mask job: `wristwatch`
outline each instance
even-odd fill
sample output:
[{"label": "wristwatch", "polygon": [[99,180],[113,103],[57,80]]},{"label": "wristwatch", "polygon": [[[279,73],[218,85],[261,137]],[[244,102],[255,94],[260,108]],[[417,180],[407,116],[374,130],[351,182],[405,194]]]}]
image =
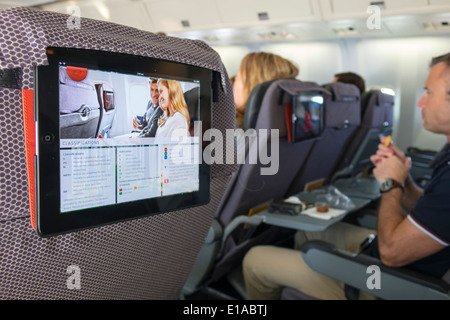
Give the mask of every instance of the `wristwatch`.
[{"label": "wristwatch", "polygon": [[384,193],[389,191],[395,188],[400,187],[404,192],[404,185],[393,179],[385,179],[380,183],[380,187],[379,188],[381,193]]}]

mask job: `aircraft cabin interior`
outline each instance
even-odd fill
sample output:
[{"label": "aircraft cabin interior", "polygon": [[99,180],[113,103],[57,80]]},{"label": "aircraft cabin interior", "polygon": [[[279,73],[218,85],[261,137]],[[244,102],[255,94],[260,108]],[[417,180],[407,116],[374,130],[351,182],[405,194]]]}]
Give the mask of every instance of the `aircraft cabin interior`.
[{"label": "aircraft cabin interior", "polygon": [[[377,230],[383,194],[399,186],[384,187],[378,182],[372,157],[381,146],[394,146],[412,160],[408,175],[422,191],[434,182],[434,171],[450,136],[425,127],[420,101],[427,92],[432,59],[450,52],[450,0],[226,0],[25,0],[0,2],[0,300],[180,300],[193,303],[197,300],[247,301],[250,290],[243,265],[255,248],[268,246],[298,251],[307,267],[342,284],[343,299],[359,299],[366,294],[380,300],[448,300],[450,296],[450,269],[436,276],[403,267],[391,266],[365,251],[377,237],[376,232],[353,253],[318,238],[297,246],[299,232],[321,233],[343,224]],[[242,127],[237,126],[236,86],[242,75],[241,62],[252,53],[270,53],[286,59],[299,70],[294,77],[275,78],[257,85],[248,91]],[[284,284],[278,293],[281,300],[325,299],[297,290]],[[355,73],[364,79],[365,89],[334,79],[341,73]],[[443,265],[448,266],[448,240],[441,240]],[[231,311],[262,315],[268,310],[236,308]]]}]

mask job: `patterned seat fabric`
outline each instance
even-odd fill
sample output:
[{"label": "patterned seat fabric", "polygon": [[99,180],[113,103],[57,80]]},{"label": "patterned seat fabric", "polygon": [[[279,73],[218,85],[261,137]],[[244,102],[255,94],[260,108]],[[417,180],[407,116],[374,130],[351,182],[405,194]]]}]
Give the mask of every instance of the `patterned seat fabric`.
[{"label": "patterned seat fabric", "polygon": [[[83,48],[146,56],[203,67],[214,71],[217,87],[212,108],[212,127],[224,132],[228,128],[234,128],[235,114],[231,85],[224,67],[217,53],[203,42],[162,36],[115,24],[82,18],[79,29],[71,28],[68,23],[71,16],[27,8],[14,8],[0,11],[0,75],[11,74],[18,75],[16,83],[0,84],[0,299],[177,299],[190,271],[210,225],[231,173],[236,169],[235,165],[215,164],[211,166],[211,199],[208,205],[139,219],[45,239],[39,238],[31,227],[28,192],[21,89],[33,89],[33,67],[47,64],[45,52],[47,46]],[[73,269],[79,270],[80,286],[74,289],[70,284]]]}]

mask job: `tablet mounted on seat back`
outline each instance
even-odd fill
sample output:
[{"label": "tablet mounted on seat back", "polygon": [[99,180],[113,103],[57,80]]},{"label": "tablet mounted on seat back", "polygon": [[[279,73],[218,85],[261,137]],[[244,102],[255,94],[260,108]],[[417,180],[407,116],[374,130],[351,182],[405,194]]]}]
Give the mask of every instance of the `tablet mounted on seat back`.
[{"label": "tablet mounted on seat back", "polygon": [[[197,132],[192,136],[188,129],[189,111],[182,92],[195,88],[199,89],[195,102],[190,107],[199,111],[202,130],[209,130],[211,111],[211,72],[199,67],[144,57],[92,50],[53,47],[47,48],[48,66],[38,66],[35,71],[36,122],[37,130],[35,166],[36,198],[36,229],[39,235],[46,236],[98,226],[123,220],[205,204],[209,203],[209,190],[210,170],[208,163],[202,161],[202,132]],[[159,129],[177,125],[169,115],[183,120],[186,126],[178,132],[171,130],[170,136],[142,137],[131,134],[131,120],[137,103],[133,87],[139,85],[150,90],[149,82],[151,78],[170,81],[171,90],[157,108],[163,109],[165,104],[171,104],[171,112],[166,105],[166,123],[160,125]],[[116,112],[116,117],[110,118],[106,134],[104,124],[108,112]],[[177,106],[175,95],[177,90],[182,98]],[[141,106],[147,105],[146,95],[142,95]],[[110,80],[110,87],[101,84],[104,79]],[[96,91],[101,88],[99,99]]]},{"label": "tablet mounted on seat back", "polygon": [[[34,191],[34,174],[35,138],[41,145],[43,136],[36,133],[34,114],[34,79],[35,66],[41,71],[49,64],[47,48],[69,48],[154,59],[206,69],[212,76],[211,120],[202,123],[203,128],[211,127],[223,133],[230,128],[234,128],[235,114],[231,84],[218,53],[203,42],[163,36],[117,24],[84,18],[80,19],[80,29],[69,29],[70,15],[27,8],[0,9],[0,52],[0,126],[2,130],[0,141],[0,261],[2,268],[0,286],[0,299],[115,299],[177,299],[205,238],[227,183],[237,165],[227,162],[210,164],[209,200],[207,204],[155,214],[147,208],[147,216],[136,219],[133,210],[127,211],[131,218],[125,221],[118,219],[107,224],[73,232],[68,229],[62,234],[40,238],[33,229]],[[115,118],[132,127],[132,118],[129,123],[119,114],[126,106],[120,98],[118,87],[114,85]],[[137,111],[145,108],[149,98],[148,81],[145,87],[146,98],[135,98]],[[39,181],[56,178],[60,171],[59,164],[51,168],[51,175],[39,176]],[[80,214],[85,208],[73,213],[80,219],[94,219],[96,215]],[[112,124],[110,133],[117,136],[122,133],[114,121],[105,124]],[[79,270],[80,286],[73,286],[74,271]],[[96,77],[93,83],[110,84],[109,79]],[[82,74],[73,81],[83,86],[89,77],[82,81]],[[40,196],[59,197],[58,192],[49,192]],[[202,119],[200,114],[193,113],[190,118]],[[61,216],[71,216],[72,212],[55,214]],[[118,218],[112,210],[107,210],[113,218]],[[103,71],[91,66],[83,66],[88,69]],[[189,82],[189,79],[174,79],[180,82]],[[58,117],[58,101],[54,106]],[[83,141],[98,140],[83,137]],[[170,69],[164,73],[170,76]],[[108,209],[118,205],[109,205]]]}]

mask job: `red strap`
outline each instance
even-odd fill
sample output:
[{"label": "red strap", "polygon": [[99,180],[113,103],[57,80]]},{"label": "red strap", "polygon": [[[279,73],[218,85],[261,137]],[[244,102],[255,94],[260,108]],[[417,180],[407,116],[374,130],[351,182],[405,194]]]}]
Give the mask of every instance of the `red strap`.
[{"label": "red strap", "polygon": [[285,104],[285,116],[287,132],[288,139],[289,143],[292,143],[292,121],[293,105],[291,104]]},{"label": "red strap", "polygon": [[36,147],[35,127],[34,116],[34,95],[33,90],[27,90],[23,89],[22,92],[23,105],[24,123],[25,139],[26,157],[28,176],[29,193],[30,211],[31,224],[34,230],[36,229],[35,222],[35,181],[34,176],[35,172],[34,163],[34,159]]}]

